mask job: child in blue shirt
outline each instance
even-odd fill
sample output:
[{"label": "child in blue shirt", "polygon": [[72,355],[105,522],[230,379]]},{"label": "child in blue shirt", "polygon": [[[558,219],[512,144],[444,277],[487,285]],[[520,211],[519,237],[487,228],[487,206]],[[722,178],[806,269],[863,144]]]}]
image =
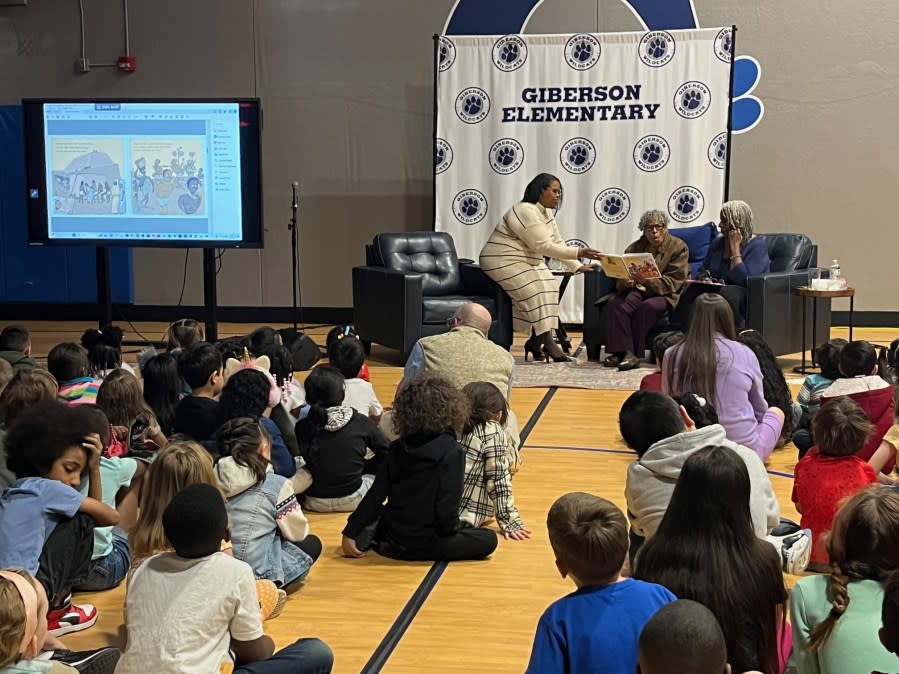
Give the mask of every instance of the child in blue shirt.
[{"label": "child in blue shirt", "polygon": [[628,548],[627,522],[621,511],[608,500],[581,492],[573,492],[560,497],[551,507],[547,520],[548,533],[556,560],[556,567],[563,578],[569,576],[579,589],[553,603],[543,614],[538,623],[527,674],[563,673],[633,674],[637,667],[639,638],[644,626],[660,607],[676,599],[672,593],[660,585],[622,577],[620,573]]},{"label": "child in blue shirt", "polygon": [[[101,502],[101,481],[99,465],[101,442],[88,417],[79,409],[48,401],[39,405],[15,421],[5,439],[9,467],[18,479],[0,495],[0,568],[22,568],[35,576],[45,589],[50,601],[50,611],[47,617],[50,634],[56,636],[84,629],[96,621],[96,609],[89,605],[76,606],[71,603],[70,589],[86,579],[90,571],[94,526],[115,526],[119,521],[118,512]],[[84,476],[91,480],[87,497],[77,492]]]},{"label": "child in blue shirt", "polygon": [[848,342],[843,339],[836,338],[823,343],[815,348],[815,358],[821,372],[807,375],[796,399],[802,412],[801,418],[791,438],[799,451],[799,458],[803,457],[805,453],[814,443],[811,433],[811,419],[820,408],[822,392],[841,376],[839,368],[840,353],[842,349]]}]

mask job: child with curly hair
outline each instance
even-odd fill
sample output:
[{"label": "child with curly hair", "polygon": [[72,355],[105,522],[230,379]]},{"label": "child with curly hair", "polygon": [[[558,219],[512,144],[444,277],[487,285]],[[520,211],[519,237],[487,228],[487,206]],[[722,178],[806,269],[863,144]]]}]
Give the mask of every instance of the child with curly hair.
[{"label": "child with curly hair", "polygon": [[495,550],[497,543],[496,533],[486,528],[464,527],[459,517],[465,462],[464,452],[456,439],[469,416],[469,404],[464,394],[442,378],[425,374],[406,383],[395,398],[393,423],[399,438],[391,444],[386,461],[381,466],[370,489],[348,521],[343,531],[343,553],[350,557],[363,557],[370,546],[383,555],[397,559],[449,561],[486,558]]}]

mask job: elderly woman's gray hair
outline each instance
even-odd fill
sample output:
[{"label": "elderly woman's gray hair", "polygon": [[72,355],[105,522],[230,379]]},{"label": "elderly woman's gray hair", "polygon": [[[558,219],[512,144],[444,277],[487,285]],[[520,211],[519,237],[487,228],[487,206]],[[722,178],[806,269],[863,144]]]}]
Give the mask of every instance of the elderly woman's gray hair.
[{"label": "elderly woman's gray hair", "polygon": [[748,241],[753,235],[752,211],[750,207],[746,202],[739,200],[734,200],[723,203],[720,214],[722,219],[727,221],[731,226],[740,231],[742,238],[744,242]]},{"label": "elderly woman's gray hair", "polygon": [[667,229],[669,222],[668,216],[664,211],[654,209],[645,212],[640,218],[638,226],[639,230],[643,231],[648,224],[653,223],[660,223]]}]

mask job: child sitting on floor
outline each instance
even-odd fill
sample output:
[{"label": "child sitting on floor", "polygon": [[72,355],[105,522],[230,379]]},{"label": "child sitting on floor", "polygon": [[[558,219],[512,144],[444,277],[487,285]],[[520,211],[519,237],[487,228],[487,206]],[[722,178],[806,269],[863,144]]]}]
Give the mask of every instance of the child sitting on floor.
[{"label": "child sitting on floor", "polygon": [[[102,486],[102,502],[119,512],[120,521],[117,527],[95,527],[91,572],[87,579],[76,586],[75,591],[92,592],[106,590],[117,586],[127,575],[131,562],[127,532],[135,523],[137,516],[137,499],[140,483],[147,469],[146,463],[129,457],[108,458],[105,451],[110,439],[111,427],[104,413],[96,406],[83,406],[79,408],[79,413],[87,416],[92,430],[101,440],[100,474]],[[78,490],[85,496],[89,494],[89,480],[83,480]]]},{"label": "child sitting on floor", "polygon": [[101,381],[89,376],[89,363],[86,352],[80,345],[70,342],[64,342],[53,347],[48,355],[48,370],[55,378],[59,386],[58,394],[66,403],[72,406],[84,404],[95,404]]},{"label": "child sitting on floor", "polygon": [[134,369],[128,364],[123,362],[122,351],[123,331],[119,327],[112,325],[106,325],[99,329],[88,329],[81,336],[81,346],[86,350],[90,366],[90,375],[101,380],[111,371],[118,368],[122,368],[134,374]]},{"label": "child sitting on floor", "polygon": [[656,367],[656,371],[643,377],[640,384],[640,390],[647,390],[657,392],[661,392],[662,388],[662,364],[665,352],[669,348],[682,342],[684,338],[684,333],[680,331],[668,331],[659,334],[653,339],[652,346],[652,351],[654,355]]},{"label": "child sitting on floor", "polygon": [[4,489],[13,483],[17,477],[8,469],[4,441],[7,431],[17,418],[43,401],[53,401],[57,399],[58,387],[55,379],[48,371],[38,368],[28,368],[17,372],[7,386],[0,395],[0,445],[0,490]]},{"label": "child sitting on floor", "polygon": [[496,533],[486,528],[463,527],[459,517],[464,470],[464,453],[456,438],[469,415],[467,398],[445,379],[426,374],[407,382],[398,393],[394,403],[393,425],[400,438],[392,443],[371,487],[355,511],[349,518],[343,532],[343,553],[350,557],[362,557],[370,546],[383,555],[398,559],[448,561],[485,558],[495,550],[497,543]]},{"label": "child sitting on floor", "polygon": [[310,405],[308,415],[296,424],[296,432],[301,454],[307,465],[299,471],[308,471],[311,484],[305,492],[305,505],[308,510],[323,512],[353,512],[371,487],[378,464],[382,462],[389,445],[388,440],[371,419],[344,403],[344,378],[338,370],[330,367],[321,367],[313,370],[305,380],[306,398]]},{"label": "child sitting on floor", "polygon": [[[99,459],[102,446],[99,436],[93,432],[90,420],[78,411],[54,401],[43,403],[19,418],[6,436],[8,464],[18,479],[0,495],[0,568],[22,568],[37,577],[44,587],[50,600],[50,610],[47,616],[50,633],[56,636],[89,628],[97,619],[96,609],[90,605],[77,606],[71,603],[71,588],[86,580],[90,574],[94,526],[115,526],[119,521],[119,513],[103,503]],[[84,475],[91,480],[87,498],[77,491]]]},{"label": "child sitting on floor", "polygon": [[257,420],[245,417],[229,420],[217,432],[218,453],[221,457],[215,464],[215,474],[220,488],[226,498],[231,525],[234,557],[250,564],[256,578],[272,580],[289,594],[298,589],[322,550],[321,540],[309,533],[308,522],[296,497],[290,480],[273,472],[270,461],[271,443],[269,436]]},{"label": "child sitting on floor", "polygon": [[899,569],[899,493],[895,489],[871,486],[856,494],[841,506],[835,518],[827,544],[830,566],[830,575],[813,575],[800,579],[792,589],[790,604],[794,641],[793,660],[799,673],[814,672],[845,674],[878,671],[892,674],[897,671],[897,658],[878,638],[884,595],[884,581]]},{"label": "child sitting on floor", "polygon": [[814,543],[811,559],[813,570],[822,571],[826,570],[828,560],[824,536],[830,530],[839,504],[846,498],[870,484],[878,482],[874,469],[856,454],[864,445],[873,428],[861,407],[847,396],[828,401],[813,418],[813,429],[817,444],[796,465],[792,499],[801,515],[801,527],[811,529]]},{"label": "child sitting on floor", "polygon": [[773,351],[759,332],[751,329],[747,329],[740,332],[736,340],[748,347],[756,355],[762,375],[763,395],[769,406],[779,408],[784,414],[784,424],[776,447],[781,447],[792,438],[793,431],[801,416],[801,407],[792,400],[792,396],[782,369],[778,363]]},{"label": "child sitting on floor", "polygon": [[[132,571],[149,557],[172,549],[163,531],[163,512],[178,492],[188,486],[200,483],[218,487],[210,453],[197,443],[189,440],[179,440],[170,443],[160,450],[147,472],[139,499],[139,517],[129,536],[132,553]],[[269,580],[257,580],[257,594],[263,621],[279,616],[287,598],[286,593]],[[230,553],[231,547],[229,542],[223,550]]]},{"label": "child sitting on floor", "polygon": [[174,423],[175,411],[183,393],[183,382],[179,373],[177,359],[172,354],[164,353],[154,356],[145,362],[141,371],[143,399],[156,419],[163,435],[168,436],[174,434]]},{"label": "child sitting on floor", "polygon": [[547,517],[547,527],[557,569],[563,578],[570,577],[578,589],[553,603],[543,614],[538,623],[527,672],[533,674],[548,672],[602,672],[606,674],[634,674],[638,659],[638,640],[645,625],[658,609],[677,598],[667,589],[659,585],[622,577],[620,573],[628,550],[627,522],[621,511],[610,501],[590,494],[574,492],[560,497],[551,507]]},{"label": "child sitting on floor", "polygon": [[117,669],[118,674],[154,672],[217,672],[231,650],[235,661],[234,674],[290,671],[299,674],[330,672],[333,658],[329,648],[318,639],[302,639],[275,654],[273,641],[264,633],[256,605],[252,570],[247,564],[220,552],[222,541],[230,538],[226,507],[220,492],[211,485],[194,484],[178,493],[163,512],[163,529],[175,551],[163,553],[147,560],[134,574],[129,584],[126,602],[126,623],[128,642]]},{"label": "child sitting on floor", "polygon": [[487,382],[471,382],[462,389],[471,404],[471,412],[463,430],[464,434],[460,442],[466,453],[465,471],[462,498],[460,506],[460,520],[471,526],[480,526],[489,519],[495,517],[505,538],[515,540],[529,539],[531,532],[525,526],[514,503],[511,480],[513,467],[518,467],[518,452],[507,440],[503,427],[507,417],[507,406],[505,398],[494,384]]},{"label": "child sitting on floor", "polygon": [[646,624],[640,636],[638,674],[732,674],[727,662],[727,649],[723,632],[715,616],[709,609],[698,602],[686,599],[679,599],[660,608]]},{"label": "child sitting on floor", "polygon": [[344,336],[335,340],[329,348],[328,356],[331,366],[339,371],[345,379],[345,404],[378,423],[384,410],[370,382],[360,378],[359,374],[364,364],[364,351],[361,341],[354,336]]},{"label": "child sitting on floor", "polygon": [[190,394],[181,399],[176,408],[174,419],[174,432],[185,435],[199,442],[211,440],[220,424],[217,399],[224,386],[223,360],[220,352],[215,346],[206,342],[200,342],[183,349],[178,358],[179,373],[191,390]]},{"label": "child sitting on floor", "polygon": [[[46,617],[49,604],[44,587],[29,572],[19,569],[2,569],[0,573],[0,631],[3,635],[0,645],[0,674],[23,674],[31,672],[44,672],[50,674],[74,674],[80,670],[94,674],[113,674],[121,652],[114,648],[103,648],[88,652],[75,653],[62,648],[62,644],[48,633]],[[69,662],[77,663],[77,668],[65,663]]]},{"label": "child sitting on floor", "polygon": [[[331,346],[337,341],[349,337],[360,338],[353,325],[349,324],[344,325],[336,326],[329,331],[326,336],[325,353],[330,353]],[[370,382],[370,372],[368,364],[364,362],[359,372],[355,375],[366,382]]]},{"label": "child sitting on floor", "polygon": [[31,357],[32,345],[29,331],[25,327],[18,325],[5,326],[0,333],[0,358],[8,362],[13,368],[15,372],[26,369],[40,368],[39,363]]},{"label": "child sitting on floor", "polygon": [[815,349],[815,359],[820,369],[820,373],[814,373],[806,376],[796,399],[801,409],[801,417],[792,438],[794,444],[799,451],[800,460],[814,443],[811,433],[811,420],[820,408],[821,404],[821,393],[840,377],[839,362],[841,349],[848,343],[845,339],[836,338],[823,343]]},{"label": "child sitting on floor", "polygon": [[106,415],[109,421],[113,426],[127,429],[125,437],[126,454],[138,457],[149,458],[155,450],[165,445],[167,441],[152,410],[144,400],[140,385],[134,375],[122,369],[116,369],[107,374],[98,392],[96,404]]}]

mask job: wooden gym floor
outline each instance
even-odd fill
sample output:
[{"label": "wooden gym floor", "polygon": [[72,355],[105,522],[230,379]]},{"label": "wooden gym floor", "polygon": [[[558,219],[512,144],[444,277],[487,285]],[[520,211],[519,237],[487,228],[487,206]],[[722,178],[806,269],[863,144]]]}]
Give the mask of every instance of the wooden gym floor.
[{"label": "wooden gym floor", "polygon": [[[549,603],[574,589],[556,573],[545,529],[545,514],[556,497],[570,491],[586,491],[601,495],[625,508],[624,491],[626,468],[633,456],[620,439],[617,429],[617,412],[629,391],[551,389],[514,389],[511,402],[523,428],[523,467],[514,480],[514,494],[523,519],[533,533],[531,540],[520,542],[501,540],[496,553],[488,561],[442,564],[395,562],[372,553],[360,560],[344,559],[340,553],[340,533],[347,515],[309,513],[311,531],[323,538],[324,551],[303,588],[290,598],[281,617],[264,624],[279,648],[302,636],[317,636],[328,642],[335,654],[335,672],[435,673],[440,672],[492,673],[521,672],[526,667],[536,621]],[[97,605],[101,618],[92,629],[62,638],[71,648],[83,649],[118,643],[125,586],[107,592],[77,595],[75,601]],[[799,520],[790,498],[796,450],[790,445],[774,452],[768,467],[783,516]],[[402,371],[393,354],[376,346],[369,361],[372,381],[383,404],[388,407]],[[52,345],[65,340],[77,341],[88,323],[31,322],[35,356],[42,359]],[[854,337],[886,345],[899,333],[899,329],[856,329]],[[136,328],[148,338],[158,338],[165,326],[157,323],[141,323]],[[222,324],[221,335],[244,334],[256,326]],[[327,327],[307,330],[316,341],[323,344]],[[780,360],[786,371],[799,363],[798,354]],[[833,337],[848,337],[846,329],[834,328]],[[520,340],[512,350],[519,359],[523,355]],[[801,376],[790,373],[787,378],[801,381]],[[572,334],[573,343],[579,343],[579,334]],[[138,338],[130,330],[125,339]],[[789,586],[797,579],[787,575]]]}]

